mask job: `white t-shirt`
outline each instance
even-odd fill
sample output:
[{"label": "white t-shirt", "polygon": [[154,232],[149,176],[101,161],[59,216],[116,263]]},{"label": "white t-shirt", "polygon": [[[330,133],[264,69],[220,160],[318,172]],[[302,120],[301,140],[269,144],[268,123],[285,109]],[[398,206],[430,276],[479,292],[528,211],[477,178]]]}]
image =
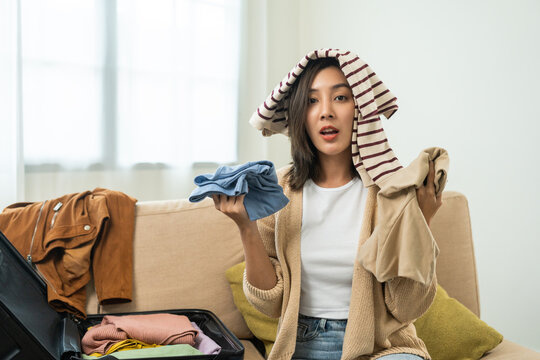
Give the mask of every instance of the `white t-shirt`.
[{"label": "white t-shirt", "polygon": [[352,284],[353,269],[355,261],[367,192],[360,178],[356,177],[348,183],[338,188],[323,188],[316,185],[312,180],[308,180],[303,187],[303,208],[301,234],[301,284],[300,313],[309,316],[333,319],[346,319],[348,316]]}]

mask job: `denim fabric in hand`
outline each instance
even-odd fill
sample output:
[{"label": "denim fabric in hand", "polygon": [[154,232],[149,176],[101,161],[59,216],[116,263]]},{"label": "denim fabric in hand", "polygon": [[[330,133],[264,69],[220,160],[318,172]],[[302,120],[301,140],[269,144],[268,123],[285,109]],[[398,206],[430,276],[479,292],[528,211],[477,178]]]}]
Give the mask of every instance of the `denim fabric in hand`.
[{"label": "denim fabric in hand", "polygon": [[214,174],[205,174],[197,176],[194,181],[198,187],[190,194],[189,201],[194,202],[202,201],[206,197],[210,197],[214,194],[224,194],[230,196],[235,196],[246,194],[244,201],[244,206],[251,221],[266,217],[280,210],[287,204],[289,200],[283,193],[283,189],[278,183],[278,179],[274,166],[272,162],[263,160],[235,166],[220,166]]}]

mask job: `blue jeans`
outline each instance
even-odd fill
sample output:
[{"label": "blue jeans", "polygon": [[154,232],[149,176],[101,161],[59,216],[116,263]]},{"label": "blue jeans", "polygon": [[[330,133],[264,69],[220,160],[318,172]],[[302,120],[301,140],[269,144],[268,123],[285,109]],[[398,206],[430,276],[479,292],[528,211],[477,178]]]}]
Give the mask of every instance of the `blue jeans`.
[{"label": "blue jeans", "polygon": [[[296,342],[296,347],[292,359],[301,360],[337,360],[341,359],[343,342],[347,321],[346,319],[340,320],[319,318],[311,317],[299,314]],[[382,360],[424,360],[419,356],[411,354],[392,354],[378,358]]]},{"label": "blue jeans", "polygon": [[338,320],[310,317],[299,314],[295,353],[293,355],[292,359],[314,360],[338,360],[341,358],[343,341],[347,320]]}]

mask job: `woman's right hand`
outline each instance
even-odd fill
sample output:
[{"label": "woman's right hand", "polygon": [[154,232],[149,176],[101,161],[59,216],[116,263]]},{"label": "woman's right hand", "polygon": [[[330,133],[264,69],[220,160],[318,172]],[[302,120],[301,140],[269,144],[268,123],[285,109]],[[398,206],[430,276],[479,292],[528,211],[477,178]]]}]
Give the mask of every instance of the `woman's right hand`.
[{"label": "woman's right hand", "polygon": [[244,201],[245,195],[233,196],[229,196],[222,194],[214,194],[212,196],[216,209],[220,211],[232,219],[237,225],[240,229],[251,226],[253,222],[250,220],[244,205]]}]

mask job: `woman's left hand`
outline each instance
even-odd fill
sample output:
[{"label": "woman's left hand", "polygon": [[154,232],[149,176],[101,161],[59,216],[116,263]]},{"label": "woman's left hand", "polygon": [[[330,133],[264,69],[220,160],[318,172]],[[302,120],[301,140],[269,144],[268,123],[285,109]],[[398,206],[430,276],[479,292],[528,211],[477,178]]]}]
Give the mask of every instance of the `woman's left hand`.
[{"label": "woman's left hand", "polygon": [[442,204],[442,192],[435,196],[435,186],[434,181],[435,177],[434,162],[430,160],[429,163],[429,172],[427,177],[423,184],[420,188],[416,189],[417,199],[421,210],[429,227],[431,220]]}]

